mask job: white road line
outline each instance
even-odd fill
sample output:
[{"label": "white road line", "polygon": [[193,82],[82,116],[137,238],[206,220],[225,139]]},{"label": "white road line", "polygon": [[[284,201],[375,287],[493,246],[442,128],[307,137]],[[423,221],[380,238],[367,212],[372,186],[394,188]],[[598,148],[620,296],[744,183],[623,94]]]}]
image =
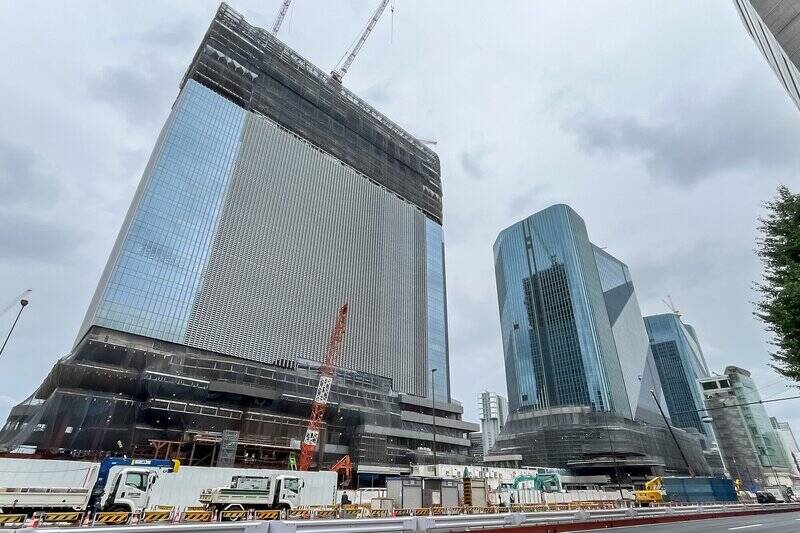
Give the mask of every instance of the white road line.
[{"label": "white road line", "polygon": [[744,529],[762,526],[764,524],[752,524],[748,525],[740,526],[728,528],[729,531]]}]

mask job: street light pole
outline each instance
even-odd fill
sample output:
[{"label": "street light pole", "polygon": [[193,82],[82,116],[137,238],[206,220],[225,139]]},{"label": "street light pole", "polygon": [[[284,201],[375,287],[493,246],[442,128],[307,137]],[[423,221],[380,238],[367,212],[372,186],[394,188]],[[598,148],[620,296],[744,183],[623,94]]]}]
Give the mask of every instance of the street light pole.
[{"label": "street light pole", "polygon": [[24,298],[20,300],[20,308],[18,313],[13,323],[8,334],[0,348],[0,356],[1,356],[19,319],[21,314],[24,309],[28,304],[28,300]]},{"label": "street light pole", "polygon": [[437,476],[437,453],[436,430],[435,396],[435,372],[438,370],[434,367],[431,371],[431,393],[432,400],[433,442],[433,453],[434,475]]}]

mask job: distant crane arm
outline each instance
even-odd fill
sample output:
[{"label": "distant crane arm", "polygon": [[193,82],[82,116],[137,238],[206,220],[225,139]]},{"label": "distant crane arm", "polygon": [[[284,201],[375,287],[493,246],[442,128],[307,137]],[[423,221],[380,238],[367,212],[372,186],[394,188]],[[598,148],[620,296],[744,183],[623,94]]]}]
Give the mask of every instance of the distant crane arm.
[{"label": "distant crane arm", "polygon": [[272,27],[271,32],[274,36],[278,32],[281,26],[291,4],[291,0],[284,0],[277,14]]},{"label": "distant crane arm", "polygon": [[343,77],[347,72],[379,19],[391,0],[382,0],[351,51],[339,68],[334,70],[331,75],[336,81],[341,83]]}]

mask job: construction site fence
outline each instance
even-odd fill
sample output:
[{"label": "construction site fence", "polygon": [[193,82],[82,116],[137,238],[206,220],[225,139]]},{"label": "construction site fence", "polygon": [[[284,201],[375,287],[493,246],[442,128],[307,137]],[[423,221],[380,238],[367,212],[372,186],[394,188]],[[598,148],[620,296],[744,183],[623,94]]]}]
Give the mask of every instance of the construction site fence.
[{"label": "construction site fence", "polygon": [[[222,517],[212,512],[210,520],[200,523],[181,521],[180,529],[182,533],[209,531],[216,533],[318,533],[322,531],[334,533],[393,532],[414,532],[459,531],[483,528],[497,528],[527,525],[541,525],[627,519],[647,520],[662,517],[693,519],[705,516],[712,517],[727,513],[748,513],[800,511],[800,504],[723,504],[662,507],[533,511],[520,511],[513,509],[487,508],[495,511],[481,514],[434,514],[438,508],[425,508],[430,514],[415,514],[422,509],[413,509],[411,515],[390,517],[330,518],[323,511],[332,510],[322,508],[294,510],[298,516],[291,519],[253,520],[249,511],[245,520],[234,517],[229,521],[220,521]],[[71,521],[76,518],[68,513],[59,513],[64,516],[46,517],[56,522],[41,521],[34,524],[24,524],[28,533],[38,532],[40,527],[52,531],[53,525],[72,526],[68,531],[75,533],[104,529],[109,533],[174,533],[176,524],[169,520],[144,523],[143,516],[127,516],[127,523],[122,523],[118,513],[96,513],[91,520],[81,526]],[[196,513],[201,511],[174,511],[180,518],[186,513]],[[24,527],[18,521],[12,527]]]},{"label": "construction site fence", "polygon": [[139,525],[149,526],[179,524],[194,524],[210,526],[221,523],[274,521],[284,523],[319,523],[324,520],[326,529],[332,523],[369,521],[371,526],[382,520],[397,529],[405,519],[429,518],[439,523],[473,524],[468,527],[486,527],[490,525],[515,525],[523,517],[523,521],[574,520],[591,516],[604,518],[690,514],[790,508],[800,510],[800,504],[696,504],[660,505],[644,508],[630,508],[617,506],[612,502],[574,502],[567,504],[551,504],[475,507],[431,507],[389,510],[373,509],[362,506],[307,507],[288,510],[227,510],[218,512],[196,507],[184,508],[158,508],[139,513],[117,512],[100,512],[89,514],[78,512],[43,512],[30,517],[23,514],[0,514],[0,528],[15,528],[62,527],[83,528],[117,526],[126,526],[126,532]]}]

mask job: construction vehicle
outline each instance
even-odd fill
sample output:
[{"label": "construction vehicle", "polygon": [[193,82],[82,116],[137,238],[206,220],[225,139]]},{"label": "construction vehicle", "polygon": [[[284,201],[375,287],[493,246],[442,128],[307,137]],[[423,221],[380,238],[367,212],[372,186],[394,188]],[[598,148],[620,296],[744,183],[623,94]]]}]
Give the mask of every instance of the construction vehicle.
[{"label": "construction vehicle", "polygon": [[634,501],[640,505],[645,506],[666,501],[673,502],[695,503],[708,502],[736,502],[738,499],[734,481],[727,478],[703,476],[671,476],[669,477],[656,477],[645,483],[645,490],[634,491]]},{"label": "construction vehicle", "polygon": [[339,481],[339,485],[342,489],[350,486],[352,479],[352,461],[349,454],[344,456],[329,469],[334,472],[343,474],[341,481]]},{"label": "construction vehicle", "polygon": [[115,511],[136,513],[147,508],[153,487],[157,480],[160,472],[177,472],[181,466],[178,461],[154,459],[106,458],[100,463],[76,463],[76,465],[87,465],[82,487],[43,487],[29,486],[7,487],[0,488],[0,509],[3,513],[26,514],[30,516],[39,511]]},{"label": "construction vehicle", "polygon": [[642,506],[648,506],[654,503],[659,503],[664,501],[664,493],[662,490],[663,478],[659,476],[647,481],[643,490],[638,490],[634,491],[634,499],[636,503]]},{"label": "construction vehicle", "polygon": [[252,509],[263,510],[275,510],[294,509],[299,505],[304,482],[297,476],[277,474],[265,476],[234,476],[230,484],[226,486],[203,490],[198,500],[207,510],[218,511],[243,511]]},{"label": "construction vehicle", "polygon": [[340,352],[342,340],[344,335],[348,311],[348,306],[345,302],[339,310],[337,318],[327,346],[323,363],[320,369],[320,378],[305,436],[301,448],[298,469],[302,471],[310,471],[314,456],[319,444],[319,435],[324,422],[328,399],[332,385],[336,361]]}]

